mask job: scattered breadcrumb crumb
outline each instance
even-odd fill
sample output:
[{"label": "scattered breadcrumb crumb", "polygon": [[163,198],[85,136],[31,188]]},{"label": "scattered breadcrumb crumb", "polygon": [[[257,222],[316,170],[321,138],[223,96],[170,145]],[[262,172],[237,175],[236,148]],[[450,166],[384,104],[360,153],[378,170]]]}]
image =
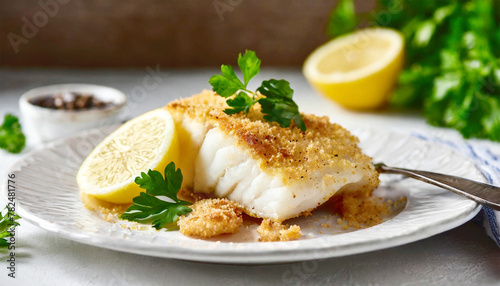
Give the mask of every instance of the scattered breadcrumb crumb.
[{"label": "scattered breadcrumb crumb", "polygon": [[314,214],[310,211],[306,211],[302,213],[298,216],[305,216],[303,217],[311,216]]},{"label": "scattered breadcrumb crumb", "polygon": [[108,222],[113,223],[118,221],[118,217],[131,205],[129,204],[113,204],[96,198],[90,195],[85,194],[82,192],[80,192],[80,197],[85,207],[90,210],[96,212],[101,215],[104,220]]},{"label": "scattered breadcrumb crumb", "polygon": [[121,205],[116,205],[115,207],[111,208],[110,208],[99,206],[97,211],[103,215],[103,219],[108,222],[117,222],[118,220],[119,215],[120,215],[127,209]]},{"label": "scattered breadcrumb crumb", "polygon": [[133,223],[129,226],[128,227],[129,230],[142,230],[143,228],[136,222]]},{"label": "scattered breadcrumb crumb", "polygon": [[319,225],[323,228],[330,228],[330,224],[326,223],[322,223]]},{"label": "scattered breadcrumb crumb", "polygon": [[284,225],[280,222],[274,222],[269,219],[264,219],[259,227],[257,231],[260,236],[259,241],[287,241],[294,240],[300,238],[302,234],[299,226],[295,225],[290,226]]},{"label": "scattered breadcrumb crumb", "polygon": [[180,231],[183,235],[192,236],[210,237],[222,234],[236,233],[243,222],[241,207],[235,202],[225,199],[205,199],[197,202],[190,207],[194,210],[187,216],[181,216],[178,222],[180,229]]},{"label": "scattered breadcrumb crumb", "polygon": [[352,227],[357,229],[370,227],[382,223],[386,217],[390,214],[392,208],[398,208],[406,202],[406,198],[404,197],[395,201],[389,200],[384,202],[382,198],[367,197],[363,194],[353,193],[343,194],[335,199],[333,203],[334,209],[342,218],[337,219],[337,224],[341,225],[343,230]]}]

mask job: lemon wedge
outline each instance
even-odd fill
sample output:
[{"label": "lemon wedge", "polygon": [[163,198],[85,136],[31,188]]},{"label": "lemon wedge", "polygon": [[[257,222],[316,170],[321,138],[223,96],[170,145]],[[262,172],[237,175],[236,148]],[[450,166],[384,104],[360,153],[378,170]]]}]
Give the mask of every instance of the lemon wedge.
[{"label": "lemon wedge", "polygon": [[82,193],[86,194],[105,201],[117,204],[131,203],[133,198],[139,195],[144,190],[134,183],[135,178],[143,172],[153,169],[163,173],[165,167],[169,162],[178,160],[179,146],[173,118],[166,109],[156,109],[131,120],[120,127],[99,143],[82,164],[77,175],[77,183]]},{"label": "lemon wedge", "polygon": [[403,64],[403,56],[404,40],[401,34],[395,30],[383,28],[368,28],[343,36],[334,39],[316,49],[306,60],[303,67],[303,74],[312,86],[320,93],[334,100],[346,108],[361,110],[375,109],[385,104],[389,94],[395,83]]}]

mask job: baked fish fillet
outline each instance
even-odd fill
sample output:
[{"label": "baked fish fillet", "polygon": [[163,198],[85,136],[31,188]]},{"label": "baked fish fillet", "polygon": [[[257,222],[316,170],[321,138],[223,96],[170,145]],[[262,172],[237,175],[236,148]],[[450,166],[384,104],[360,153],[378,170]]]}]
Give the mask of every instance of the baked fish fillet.
[{"label": "baked fish fillet", "polygon": [[307,129],[304,133],[297,127],[283,128],[276,124],[262,120],[262,114],[257,109],[253,109],[247,114],[226,115],[223,111],[227,106],[224,99],[210,91],[205,91],[198,95],[170,103],[165,107],[173,116],[180,139],[181,160],[178,164],[184,175],[183,186],[196,192],[207,193],[235,201],[242,205],[246,213],[252,216],[280,221],[299,216],[318,207],[335,195],[347,192],[356,192],[368,196],[379,184],[378,174],[371,163],[371,158],[363,154],[357,146],[358,139],[340,126],[329,122],[329,118],[302,114]]}]

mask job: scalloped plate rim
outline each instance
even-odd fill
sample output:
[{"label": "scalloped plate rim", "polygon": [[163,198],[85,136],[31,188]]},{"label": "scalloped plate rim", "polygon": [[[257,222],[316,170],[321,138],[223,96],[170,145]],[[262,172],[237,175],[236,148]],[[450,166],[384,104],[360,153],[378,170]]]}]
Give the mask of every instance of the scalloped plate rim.
[{"label": "scalloped plate rim", "polygon": [[[203,262],[239,264],[282,263],[320,259],[350,255],[389,248],[402,245],[430,237],[459,226],[472,218],[481,210],[481,206],[473,202],[463,199],[469,203],[466,210],[456,216],[438,224],[430,224],[408,234],[396,235],[389,239],[383,237],[373,240],[360,242],[337,246],[331,243],[326,247],[316,244],[305,244],[300,241],[284,242],[275,242],[271,244],[282,245],[297,245],[298,250],[293,248],[281,248],[269,249],[263,248],[250,251],[236,251],[230,248],[215,249],[207,248],[192,249],[187,247],[179,247],[179,245],[164,245],[160,248],[156,245],[135,245],[131,248],[130,242],[121,238],[108,237],[98,234],[83,232],[77,233],[73,231],[62,229],[58,224],[41,218],[23,207],[23,202],[16,202],[17,213],[25,220],[43,229],[65,238],[85,244],[119,251],[151,256],[186,260]],[[9,169],[8,173],[16,173],[28,164],[29,159],[48,149],[67,144],[71,141],[88,136],[95,130],[90,130],[68,138],[58,140],[43,147],[32,151],[24,156]],[[2,189],[2,197],[6,200],[6,183]],[[323,238],[312,238],[304,241],[321,240]],[[374,131],[378,129],[359,128],[363,131],[368,130]],[[401,136],[409,136],[416,140],[420,140],[402,132]],[[384,227],[384,223],[368,229]],[[487,182],[482,174],[480,180]],[[397,133],[394,129],[386,132]],[[463,160],[470,161],[463,156]],[[462,156],[453,150],[456,155]],[[402,213],[407,212],[406,208]],[[443,146],[441,148],[450,149]],[[432,145],[437,143],[428,143]],[[314,252],[312,256],[310,251]]]}]

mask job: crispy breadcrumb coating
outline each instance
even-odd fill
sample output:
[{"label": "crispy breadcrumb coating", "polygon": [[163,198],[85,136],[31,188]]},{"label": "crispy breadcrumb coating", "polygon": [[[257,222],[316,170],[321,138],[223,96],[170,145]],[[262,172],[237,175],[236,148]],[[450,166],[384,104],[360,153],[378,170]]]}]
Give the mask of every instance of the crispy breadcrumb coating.
[{"label": "crispy breadcrumb coating", "polygon": [[378,174],[373,167],[371,158],[363,154],[358,146],[358,138],[339,125],[330,122],[327,116],[320,117],[310,114],[301,114],[307,129],[304,133],[297,127],[282,128],[275,122],[264,121],[258,103],[252,108],[248,114],[240,113],[229,115],[225,114],[223,110],[228,107],[224,98],[211,91],[206,90],[199,94],[191,97],[173,101],[165,107],[172,115],[177,123],[187,118],[189,118],[210,126],[218,126],[223,132],[233,135],[239,145],[249,150],[254,160],[260,161],[260,168],[282,178],[285,184],[300,180],[304,181],[309,180],[314,172],[325,167],[337,167],[343,169],[356,168],[358,172],[365,172],[368,176],[368,182],[363,188],[369,193],[379,185]]},{"label": "crispy breadcrumb coating", "polygon": [[[336,124],[330,122],[328,117],[320,117],[313,115],[301,114],[308,129],[303,133],[298,127],[281,128],[277,123],[265,121],[257,103],[246,116],[242,113],[231,115],[224,114],[224,109],[228,107],[225,99],[210,91],[205,91],[198,95],[172,102],[165,107],[173,115],[177,128],[186,118],[201,124],[201,130],[218,127],[221,132],[234,138],[238,146],[248,151],[252,158],[258,162],[258,166],[269,175],[281,178],[285,186],[290,186],[296,183],[301,184],[317,178],[313,175],[327,168],[333,169],[318,182],[326,185],[347,180],[334,170],[348,170],[364,176],[360,184],[347,184],[335,194],[324,198],[318,205],[329,199],[336,202],[335,209],[342,218],[336,222],[344,226],[357,228],[374,225],[380,223],[389,210],[388,206],[379,201],[370,199],[371,193],[379,184],[378,174],[371,163],[371,158],[363,154],[357,145],[359,140],[348,131]],[[192,207],[194,211],[187,216],[182,216],[178,222],[182,234],[190,236],[208,237],[237,232],[243,222],[242,211],[252,216],[258,217],[249,206],[245,208],[236,202],[225,199],[209,199],[184,188],[178,195],[192,202],[197,201]],[[264,219],[257,231],[260,236],[260,241],[286,241],[301,238],[300,226],[288,226],[274,220]],[[96,208],[111,221],[114,215],[122,209],[116,208]],[[183,147],[187,148],[184,157],[196,154],[195,144],[190,141]],[[316,206],[296,214],[309,216]],[[194,168],[183,168],[183,172],[193,172]],[[325,224],[321,227],[330,227]]]},{"label": "crispy breadcrumb coating", "polygon": [[259,241],[286,241],[295,240],[301,237],[302,235],[301,231],[299,226],[295,225],[290,226],[281,224],[280,222],[274,222],[268,219],[264,219],[259,227],[257,231],[260,236]]},{"label": "crispy breadcrumb coating", "polygon": [[236,233],[243,222],[241,207],[235,202],[225,199],[205,199],[197,202],[190,207],[194,210],[187,216],[181,216],[178,222],[180,229],[180,231],[183,235],[192,236],[210,237],[222,234]]}]

